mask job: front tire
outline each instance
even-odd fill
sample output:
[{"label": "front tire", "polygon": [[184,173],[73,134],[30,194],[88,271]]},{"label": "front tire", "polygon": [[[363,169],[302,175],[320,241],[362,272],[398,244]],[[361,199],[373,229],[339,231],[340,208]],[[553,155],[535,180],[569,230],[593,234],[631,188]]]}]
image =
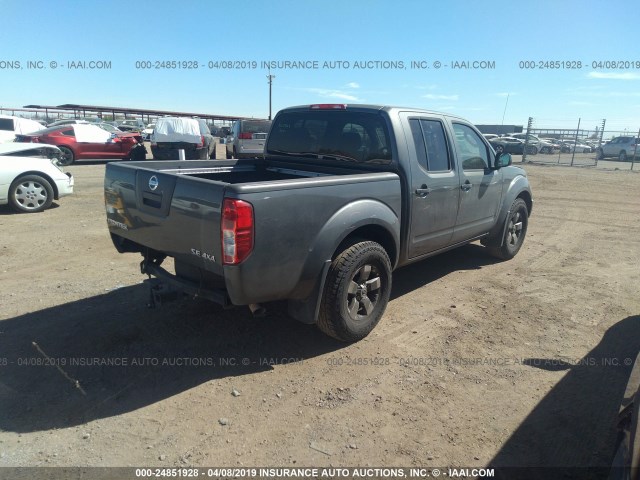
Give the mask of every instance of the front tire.
[{"label": "front tire", "polygon": [[317,324],[319,329],[329,336],[344,342],[354,342],[366,337],[379,322],[387,306],[391,289],[391,262],[385,250],[380,244],[370,241],[360,241],[349,246],[334,259],[329,270],[324,290]]},{"label": "front tire", "polygon": [[625,151],[621,151],[618,158],[620,162],[626,162],[627,160],[627,155]]},{"label": "front tire", "polygon": [[517,198],[512,205],[507,218],[507,223],[503,240],[502,246],[488,249],[492,255],[503,260],[508,260],[513,258],[519,251],[524,241],[526,235],[528,224],[528,209],[525,201],[521,198]]},{"label": "front tire", "polygon": [[37,175],[26,175],[15,180],[11,185],[9,191],[9,202],[11,207],[16,211],[22,213],[35,213],[40,212],[51,206],[54,195],[53,189],[49,181]]}]

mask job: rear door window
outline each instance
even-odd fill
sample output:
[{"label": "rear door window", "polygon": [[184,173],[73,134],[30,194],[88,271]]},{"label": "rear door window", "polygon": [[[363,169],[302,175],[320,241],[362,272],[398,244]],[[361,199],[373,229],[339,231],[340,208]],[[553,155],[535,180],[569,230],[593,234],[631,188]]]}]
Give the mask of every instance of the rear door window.
[{"label": "rear door window", "polygon": [[9,118],[10,119],[0,118],[0,130],[5,131],[11,131],[11,132],[15,131],[14,128],[14,120]]},{"label": "rear door window", "polygon": [[428,172],[447,171],[451,170],[450,159],[443,125],[440,121],[428,119],[410,119],[411,129],[417,154],[418,161]]}]

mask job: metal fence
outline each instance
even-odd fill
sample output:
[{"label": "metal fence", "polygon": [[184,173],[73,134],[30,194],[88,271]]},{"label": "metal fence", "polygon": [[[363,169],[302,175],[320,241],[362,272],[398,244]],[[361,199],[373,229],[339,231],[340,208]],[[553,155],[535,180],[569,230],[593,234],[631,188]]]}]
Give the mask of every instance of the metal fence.
[{"label": "metal fence", "polygon": [[[640,159],[640,129],[634,130],[606,130],[606,119],[592,120],[576,119],[575,128],[560,128],[554,127],[543,121],[537,121],[534,117],[530,117],[525,131],[527,135],[522,158],[523,162],[577,166],[586,166],[633,170],[636,164]],[[605,146],[607,142],[618,137],[635,137],[637,141],[624,145],[616,148],[613,144]]]}]

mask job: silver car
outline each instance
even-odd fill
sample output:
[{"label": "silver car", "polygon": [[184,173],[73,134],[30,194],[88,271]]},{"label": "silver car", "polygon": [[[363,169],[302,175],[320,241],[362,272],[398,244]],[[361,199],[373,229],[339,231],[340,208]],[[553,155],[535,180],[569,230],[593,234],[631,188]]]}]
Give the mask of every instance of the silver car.
[{"label": "silver car", "polygon": [[[552,144],[532,134],[528,134],[528,145],[530,148],[532,154],[543,153],[553,153],[554,149]],[[519,139],[523,141],[527,140],[527,133],[515,133],[510,136]]]},{"label": "silver car", "polygon": [[254,158],[263,155],[267,136],[272,122],[269,120],[237,120],[234,124],[230,133],[226,138],[225,142],[226,146],[226,158]]},{"label": "silver car", "polygon": [[602,145],[597,151],[597,159],[603,159],[609,157],[616,157],[622,162],[631,159],[635,152],[636,158],[640,157],[640,138],[629,136],[619,136],[621,137],[616,137]]}]

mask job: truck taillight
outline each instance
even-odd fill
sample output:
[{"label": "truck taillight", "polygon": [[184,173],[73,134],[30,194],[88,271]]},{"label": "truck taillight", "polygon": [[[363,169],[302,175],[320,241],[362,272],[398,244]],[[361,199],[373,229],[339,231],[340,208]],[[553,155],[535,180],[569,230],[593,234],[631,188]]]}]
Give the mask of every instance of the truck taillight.
[{"label": "truck taillight", "polygon": [[252,133],[246,132],[242,132],[244,133],[240,133],[238,136],[239,139],[252,139]]},{"label": "truck taillight", "polygon": [[224,265],[235,265],[240,263],[248,257],[253,248],[254,227],[253,208],[251,204],[242,200],[232,199],[225,199],[223,203],[221,225],[222,260]]},{"label": "truck taillight", "polygon": [[200,144],[199,143],[198,147],[201,147],[205,145],[205,139],[203,135],[202,134]]}]

